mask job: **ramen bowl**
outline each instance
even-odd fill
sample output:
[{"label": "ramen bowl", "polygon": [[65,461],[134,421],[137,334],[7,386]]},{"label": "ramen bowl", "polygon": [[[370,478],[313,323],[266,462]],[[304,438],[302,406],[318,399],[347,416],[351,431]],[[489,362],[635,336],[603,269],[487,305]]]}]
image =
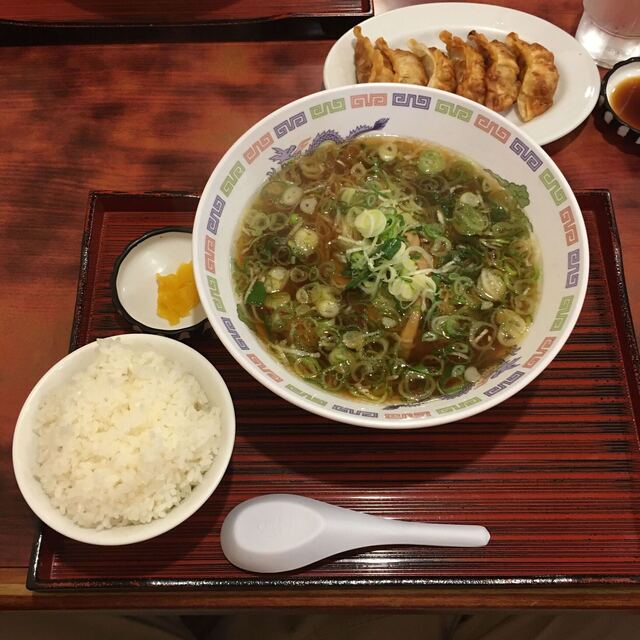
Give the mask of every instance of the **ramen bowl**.
[{"label": "ramen bowl", "polygon": [[[334,421],[375,428],[402,429],[425,427],[458,421],[491,408],[521,390],[545,369],[566,341],[575,324],[583,302],[587,284],[589,258],[587,237],[579,206],[565,178],[547,154],[529,136],[500,115],[461,97],[429,88],[382,83],[348,86],[313,94],[282,107],[255,125],[230,148],[212,173],[202,195],[195,220],[193,234],[194,271],[199,294],[208,317],[220,340],[242,367],[260,383],[292,404]],[[508,181],[527,188],[530,204],[525,208],[539,245],[542,274],[538,305],[533,321],[521,343],[501,362],[473,384],[454,393],[418,402],[372,402],[330,392],[304,379],[285,367],[239,317],[232,277],[232,263],[239,238],[242,216],[262,184],[284,164],[309,152],[327,140],[339,142],[377,134],[433,142],[474,161]]]}]

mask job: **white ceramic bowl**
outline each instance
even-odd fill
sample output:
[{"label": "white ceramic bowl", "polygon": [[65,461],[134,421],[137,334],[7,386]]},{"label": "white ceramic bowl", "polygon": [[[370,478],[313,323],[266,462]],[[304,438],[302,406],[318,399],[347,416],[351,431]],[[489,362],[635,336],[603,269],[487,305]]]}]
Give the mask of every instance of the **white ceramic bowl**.
[{"label": "white ceramic bowl", "polygon": [[68,382],[74,374],[85,369],[96,357],[98,342],[93,342],[72,352],[52,367],[34,387],[23,406],[16,425],[12,448],[14,472],[20,491],[33,512],[47,525],[58,532],[77,541],[98,545],[123,545],[150,539],[168,531],[189,518],[210,496],[219,484],[229,463],[235,438],[235,415],[231,397],[222,377],[206,358],[190,347],[176,340],[160,336],[140,334],[126,334],[117,337],[122,343],[134,349],[152,350],[181,365],[197,379],[210,401],[221,409],[221,433],[218,453],[203,480],[186,499],[177,505],[163,518],[144,524],[110,528],[101,531],[78,526],[54,507],[33,474],[36,445],[36,436],[34,432],[35,417],[43,399],[53,390]]},{"label": "white ceramic bowl", "polygon": [[[547,154],[519,127],[484,107],[456,95],[413,85],[387,84],[366,84],[347,86],[307,96],[275,111],[246,132],[221,159],[208,181],[201,198],[194,225],[193,240],[194,271],[201,301],[217,335],[236,360],[259,382],[295,405],[337,421],[378,428],[416,428],[456,421],[489,409],[517,392],[542,372],[566,341],[581,310],[587,285],[589,259],[588,242],[579,206],[565,178]],[[388,406],[347,399],[329,393],[295,376],[274,359],[238,317],[231,276],[231,260],[242,214],[270,171],[325,139],[347,139],[362,135],[393,135],[436,142],[466,156],[512,182],[526,185],[532,202],[526,209],[541,247],[543,276],[541,298],[534,322],[520,347],[487,379],[458,396],[432,399],[417,405]]]}]

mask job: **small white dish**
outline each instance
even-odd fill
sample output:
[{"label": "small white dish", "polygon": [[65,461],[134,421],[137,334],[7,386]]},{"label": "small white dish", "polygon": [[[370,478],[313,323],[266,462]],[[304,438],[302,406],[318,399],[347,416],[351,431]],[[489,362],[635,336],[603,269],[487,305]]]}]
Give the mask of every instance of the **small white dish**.
[{"label": "small white dish", "polygon": [[[414,38],[428,46],[445,47],[437,35],[444,29],[465,38],[470,30],[476,29],[491,38],[504,39],[509,32],[515,31],[526,41],[538,42],[553,52],[560,76],[554,104],[548,111],[526,123],[520,119],[514,107],[503,114],[510,122],[518,126],[540,145],[548,144],[562,137],[580,125],[592,111],[598,98],[600,82],[597,66],[583,46],[567,33],[549,22],[523,12],[499,6],[455,2],[417,5],[402,8],[365,20],[360,24],[363,34],[374,40],[382,35],[392,47],[408,49],[407,40]],[[355,39],[351,29],[333,45],[325,61],[323,79],[326,90],[356,83],[353,44]]]},{"label": "small white dish", "polygon": [[188,337],[192,333],[202,328],[206,319],[206,314],[203,307],[200,303],[178,322],[175,326],[157,314],[157,293],[156,274],[167,275],[176,272],[180,264],[192,261],[192,244],[191,229],[179,227],[163,227],[144,234],[129,244],[115,262],[111,282],[112,298],[117,310],[132,326],[135,331],[178,337]]},{"label": "small white dish", "polygon": [[189,496],[167,513],[165,517],[147,523],[99,530],[79,526],[53,506],[33,472],[37,440],[34,430],[37,413],[43,399],[55,389],[70,381],[75,374],[85,369],[96,358],[98,342],[92,342],[70,353],[51,368],[34,387],[23,405],[16,424],[12,445],[13,467],[18,486],[25,500],[36,516],[52,529],[69,538],[89,544],[109,546],[130,544],[153,538],[172,529],[187,519],[204,504],[219,484],[226,470],[232,453],[235,437],[235,414],[232,399],[224,381],[216,369],[204,356],[181,342],[167,337],[139,334],[125,334],[116,337],[124,344],[135,349],[150,349],[179,364],[197,379],[210,401],[221,409],[221,432],[218,452],[201,483],[194,488]]}]

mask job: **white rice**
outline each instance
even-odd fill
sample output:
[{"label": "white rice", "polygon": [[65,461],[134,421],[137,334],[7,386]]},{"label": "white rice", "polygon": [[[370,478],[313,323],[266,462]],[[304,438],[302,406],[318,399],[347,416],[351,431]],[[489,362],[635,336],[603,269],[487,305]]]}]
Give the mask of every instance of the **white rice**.
[{"label": "white rice", "polygon": [[99,340],[97,359],[84,371],[46,398],[36,415],[37,457],[34,473],[55,507],[81,527],[101,529],[143,523],[162,517],[191,493],[210,467],[217,452],[220,429],[220,408],[211,405],[198,381],[179,365],[152,351],[138,351],[123,345],[117,339]]}]

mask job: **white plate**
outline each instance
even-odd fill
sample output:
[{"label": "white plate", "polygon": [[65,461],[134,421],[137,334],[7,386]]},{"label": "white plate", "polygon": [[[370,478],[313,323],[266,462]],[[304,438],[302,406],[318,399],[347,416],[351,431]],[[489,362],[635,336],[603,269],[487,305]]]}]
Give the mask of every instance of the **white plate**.
[{"label": "white plate", "polygon": [[[464,38],[474,28],[491,38],[504,39],[509,32],[516,31],[523,40],[538,42],[553,52],[560,76],[558,88],[554,99],[555,103],[548,111],[527,123],[522,123],[514,107],[502,115],[523,129],[539,144],[546,144],[558,139],[574,129],[585,120],[595,105],[599,94],[600,78],[597,67],[585,49],[569,34],[548,22],[526,13],[496,6],[460,3],[437,3],[401,8],[361,22],[362,32],[373,41],[380,36],[384,37],[392,48],[408,49],[408,39],[413,38],[430,46],[445,48],[437,36],[444,28]],[[325,61],[323,78],[325,88],[329,89],[356,83],[353,48],[354,34],[350,30],[334,44]]]}]

